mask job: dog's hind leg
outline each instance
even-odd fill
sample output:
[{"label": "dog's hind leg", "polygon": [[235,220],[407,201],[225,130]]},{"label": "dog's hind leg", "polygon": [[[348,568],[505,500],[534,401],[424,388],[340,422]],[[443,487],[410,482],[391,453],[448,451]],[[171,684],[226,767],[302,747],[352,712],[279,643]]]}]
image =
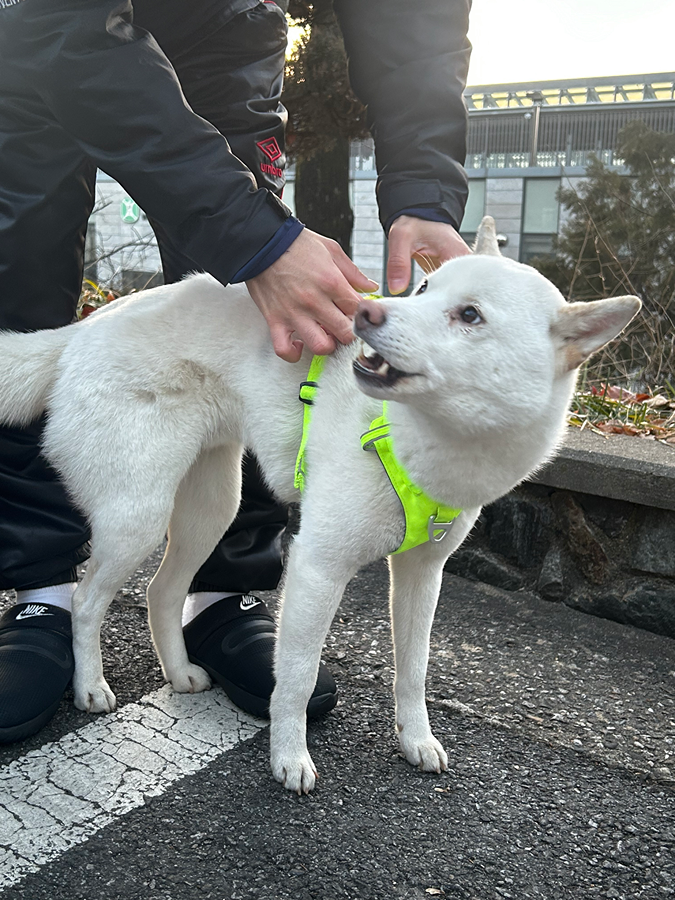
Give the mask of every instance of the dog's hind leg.
[{"label": "dog's hind leg", "polygon": [[162,564],[148,587],[147,596],[151,633],[165,676],[176,691],[193,693],[208,689],[211,684],[209,676],[201,667],[189,662],[181,626],[181,612],[189,586],[196,572],[212,551],[235,517],[240,502],[242,446],[236,444],[228,444],[202,451],[183,479],[178,490],[169,526],[169,541]]},{"label": "dog's hind leg", "polygon": [[147,504],[143,515],[139,516],[132,498],[117,498],[115,506],[107,509],[106,514],[92,519],[92,555],[82,582],[76,590],[73,599],[73,646],[75,658],[75,672],[73,680],[75,706],[90,712],[109,712],[115,709],[116,699],[103,674],[100,644],[100,629],[105,614],[116,593],[142,562],[163,540],[171,509],[171,496],[166,494],[163,508],[154,501],[152,511]]}]

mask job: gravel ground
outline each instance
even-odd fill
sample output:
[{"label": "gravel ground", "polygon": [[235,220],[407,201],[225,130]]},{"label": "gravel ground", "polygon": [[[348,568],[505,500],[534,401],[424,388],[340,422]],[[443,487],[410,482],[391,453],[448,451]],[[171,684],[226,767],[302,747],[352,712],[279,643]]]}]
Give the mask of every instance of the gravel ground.
[{"label": "gravel ground", "polygon": [[[284,791],[270,778],[265,731],[129,815],[2,895],[13,900],[92,900],[99,897],[144,898],[148,900],[357,898],[551,898],[661,898],[675,895],[675,641],[593,617],[519,593],[508,593],[446,575],[434,630],[428,692],[432,725],[450,754],[450,771],[441,777],[419,773],[399,757],[393,732],[392,663],[387,617],[385,566],[377,563],[351,583],[323,655],[341,686],[342,701],[333,713],[310,727],[310,748],[322,776],[314,794],[301,799]],[[161,675],[151,649],[140,590],[154,564],[151,560],[113,606],[105,625],[104,652],[109,678],[121,702],[128,702],[161,685]],[[0,751],[2,763],[91,720],[66,702],[49,728],[30,741]]]}]

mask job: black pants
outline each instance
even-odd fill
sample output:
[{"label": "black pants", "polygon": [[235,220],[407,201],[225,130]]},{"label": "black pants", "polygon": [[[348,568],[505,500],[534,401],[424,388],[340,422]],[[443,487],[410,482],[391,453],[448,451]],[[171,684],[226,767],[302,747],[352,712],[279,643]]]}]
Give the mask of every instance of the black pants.
[{"label": "black pants", "polygon": [[[32,94],[22,95],[22,88],[8,75],[0,92],[0,328],[27,331],[64,326],[73,321],[81,287],[87,222],[94,204],[96,167]],[[260,184],[279,192],[283,182],[262,172],[255,143],[273,135],[282,148],[285,113],[279,102],[286,38],[281,18],[261,4],[219,27],[186,53],[174,52],[172,60],[185,94],[196,113],[213,123],[228,139],[235,153],[250,167]],[[38,587],[75,580],[76,566],[88,557],[89,527],[84,517],[72,504],[56,474],[39,452],[43,421],[37,421],[24,429],[0,427],[0,589]],[[234,523],[195,578],[192,589],[246,591],[274,589],[281,575],[281,537],[287,521],[287,510],[267,490],[254,458],[245,460],[242,505]],[[174,281],[198,268],[156,228],[166,282]]]}]

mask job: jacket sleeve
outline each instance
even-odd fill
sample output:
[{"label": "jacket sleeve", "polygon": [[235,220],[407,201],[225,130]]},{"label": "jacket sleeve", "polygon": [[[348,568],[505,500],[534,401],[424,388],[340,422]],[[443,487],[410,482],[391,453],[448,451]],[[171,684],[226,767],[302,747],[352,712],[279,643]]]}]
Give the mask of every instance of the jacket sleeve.
[{"label": "jacket sleeve", "polygon": [[369,126],[374,139],[378,174],[377,193],[381,221],[385,229],[402,210],[423,209],[436,210],[456,227],[460,224],[467,195],[467,181],[463,166],[465,156],[467,115],[462,95],[466,82],[470,52],[467,35],[470,0],[334,0],[334,6],[344,37],[349,64],[350,79],[354,92],[367,107]]},{"label": "jacket sleeve", "polygon": [[270,190],[258,189],[250,170],[231,153],[225,137],[188,107],[172,67],[150,34],[133,26],[131,0],[25,0],[3,15],[3,34],[0,40],[0,51],[43,102],[57,122],[98,166],[120,182],[147,214],[160,222],[171,237],[198,265],[225,284],[270,241],[291,212]]}]

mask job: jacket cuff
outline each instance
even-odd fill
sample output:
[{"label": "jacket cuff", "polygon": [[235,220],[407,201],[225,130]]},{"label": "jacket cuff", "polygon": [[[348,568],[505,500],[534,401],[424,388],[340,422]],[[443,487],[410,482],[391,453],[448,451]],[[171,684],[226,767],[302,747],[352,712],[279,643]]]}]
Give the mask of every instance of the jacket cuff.
[{"label": "jacket cuff", "polygon": [[231,283],[240,283],[253,278],[260,274],[275,262],[290,246],[305,227],[296,217],[289,216],[273,236],[252,259],[238,270],[231,278]]},{"label": "jacket cuff", "polygon": [[378,179],[376,189],[382,227],[388,229],[393,221],[406,210],[414,209],[418,210],[423,209],[434,210],[447,216],[447,220],[457,231],[462,218],[468,190],[465,174],[459,164],[455,164],[457,170],[452,189],[445,187],[437,180],[424,182],[399,176],[381,175]]}]

